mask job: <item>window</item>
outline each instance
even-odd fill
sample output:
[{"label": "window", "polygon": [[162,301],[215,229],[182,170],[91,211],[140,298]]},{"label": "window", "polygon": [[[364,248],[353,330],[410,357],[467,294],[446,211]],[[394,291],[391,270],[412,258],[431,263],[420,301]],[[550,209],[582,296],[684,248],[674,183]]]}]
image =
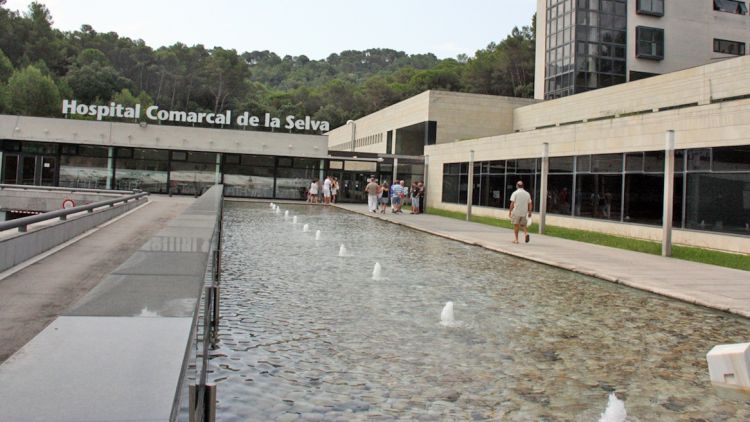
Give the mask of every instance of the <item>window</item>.
[{"label": "window", "polygon": [[714,52],[727,54],[738,55],[745,55],[745,43],[741,42],[725,40],[718,39],[714,39],[713,43],[714,47]]},{"label": "window", "polygon": [[733,0],[714,0],[713,3],[715,11],[719,11],[743,15],[746,15],[748,11],[745,2],[741,1]]},{"label": "window", "polygon": [[636,57],[641,58],[657,60],[662,60],[664,57],[664,29],[645,27],[640,26],[636,28],[636,37],[637,41],[636,48]]},{"label": "window", "polygon": [[638,0],[636,12],[639,14],[657,16],[664,16],[664,0]]}]

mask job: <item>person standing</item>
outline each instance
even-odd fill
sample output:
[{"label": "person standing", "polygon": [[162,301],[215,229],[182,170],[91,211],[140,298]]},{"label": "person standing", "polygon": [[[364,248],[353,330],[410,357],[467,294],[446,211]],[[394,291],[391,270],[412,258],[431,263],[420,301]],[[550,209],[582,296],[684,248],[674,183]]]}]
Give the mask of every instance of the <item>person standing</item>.
[{"label": "person standing", "polygon": [[337,199],[338,189],[339,191],[339,186],[338,181],[336,177],[332,177],[331,199],[332,203],[336,203]]},{"label": "person standing", "polygon": [[416,181],[413,181],[411,185],[410,191],[411,207],[411,214],[419,214],[419,204],[418,189],[418,185]]},{"label": "person standing", "polygon": [[367,193],[368,199],[368,210],[371,212],[377,212],[378,195],[378,191],[379,187],[374,178],[371,178],[365,188],[365,192]]},{"label": "person standing", "polygon": [[401,199],[403,195],[403,188],[398,180],[394,180],[394,184],[392,185],[390,190],[391,200],[392,213],[397,213],[401,212],[400,209],[401,203]]},{"label": "person standing", "polygon": [[327,176],[323,184],[323,188],[322,191],[323,191],[324,201],[325,205],[330,205],[331,201],[332,183],[331,176]]},{"label": "person standing", "polygon": [[389,188],[387,182],[383,182],[379,191],[379,195],[380,211],[381,214],[385,214],[387,206],[389,202]]},{"label": "person standing", "polygon": [[310,202],[313,203],[317,203],[318,195],[318,183],[317,179],[316,179],[312,181],[312,182],[309,189]]},{"label": "person standing", "polygon": [[418,183],[419,195],[419,214],[424,213],[425,209],[425,190],[424,183],[425,182],[421,181]]},{"label": "person standing", "polygon": [[530,194],[524,190],[524,186],[523,182],[519,180],[516,184],[517,189],[513,193],[510,198],[511,204],[510,202],[509,216],[514,227],[514,233],[515,239],[513,243],[519,243],[518,236],[520,228],[523,227],[526,243],[530,242],[530,237],[528,233],[527,221],[527,217],[531,217],[533,206]]}]

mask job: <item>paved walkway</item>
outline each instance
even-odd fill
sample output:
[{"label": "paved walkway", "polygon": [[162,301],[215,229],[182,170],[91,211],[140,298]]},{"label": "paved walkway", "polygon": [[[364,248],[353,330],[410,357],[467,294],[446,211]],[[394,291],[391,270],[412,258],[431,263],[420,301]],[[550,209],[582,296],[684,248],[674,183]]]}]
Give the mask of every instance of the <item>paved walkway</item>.
[{"label": "paved walkway", "polygon": [[384,214],[368,213],[366,205],[354,204],[336,204],[339,208],[384,220],[436,235],[537,262],[565,269],[692,303],[729,312],[750,318],[750,272],[602,246],[531,233],[530,244],[513,244],[513,231],[487,225],[427,214],[417,215],[388,213]]},{"label": "paved walkway", "polygon": [[191,197],[171,197],[150,195],[149,202],[107,226],[101,227],[92,234],[5,278],[0,280],[0,362],[4,361],[42,330],[62,312],[66,310],[100,282],[107,275],[133,254],[139,247],[195,200]]}]

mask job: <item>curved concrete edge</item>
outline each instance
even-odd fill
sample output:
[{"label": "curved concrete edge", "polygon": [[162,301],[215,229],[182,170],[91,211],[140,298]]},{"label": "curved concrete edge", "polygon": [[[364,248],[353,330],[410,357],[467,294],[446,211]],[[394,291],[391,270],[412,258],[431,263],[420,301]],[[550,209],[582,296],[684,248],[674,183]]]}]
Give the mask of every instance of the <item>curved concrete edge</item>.
[{"label": "curved concrete edge", "polygon": [[185,385],[194,348],[200,299],[207,276],[211,245],[222,208],[222,186],[217,184],[196,200],[132,255],[71,308],[0,365],[0,420],[29,421],[154,421],[177,420]]},{"label": "curved concrete edge", "polygon": [[38,229],[0,240],[0,272],[4,271],[74,238],[86,232],[134,209],[148,202],[148,197],[144,200],[135,200],[114,206],[96,210],[92,213],[86,213],[75,218],[57,222],[52,225],[42,227]]},{"label": "curved concrete edge", "polygon": [[598,272],[551,260],[528,256],[524,254],[453,235],[416,226],[405,222],[393,221],[378,214],[361,212],[333,204],[337,209],[377,219],[386,222],[440,237],[489,250],[522,259],[569,271],[643,291],[711,309],[729,313],[750,319],[750,313],[744,310],[731,307],[720,306],[710,301],[679,293],[669,289],[663,289],[642,283],[622,279]]}]

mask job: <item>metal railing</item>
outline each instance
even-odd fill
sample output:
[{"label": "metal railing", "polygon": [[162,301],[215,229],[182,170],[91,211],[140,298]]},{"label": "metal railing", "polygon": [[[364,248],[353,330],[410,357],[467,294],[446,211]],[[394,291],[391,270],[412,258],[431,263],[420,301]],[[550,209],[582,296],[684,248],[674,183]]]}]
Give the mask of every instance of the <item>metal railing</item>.
[{"label": "metal railing", "polygon": [[[194,316],[190,350],[191,356],[186,356],[191,368],[190,373],[185,372],[180,383],[187,386],[178,388],[178,397],[183,388],[187,388],[188,398],[188,409],[173,409],[173,414],[177,415],[173,420],[185,420],[185,415],[181,412],[188,411],[187,420],[191,422],[213,422],[216,418],[216,385],[209,383],[208,376],[211,351],[217,347],[219,330],[220,314],[220,289],[223,210],[223,194],[218,204],[215,227],[209,245],[207,266],[204,276],[204,284],[194,312]],[[179,398],[174,403],[179,406]],[[224,186],[219,186],[220,193]]]},{"label": "metal railing", "polygon": [[124,204],[132,200],[139,200],[144,197],[150,195],[146,192],[137,193],[129,195],[70,208],[57,210],[44,213],[16,219],[8,221],[0,222],[0,231],[10,230],[17,227],[19,232],[26,232],[28,225],[57,218],[61,220],[66,220],[68,215],[74,214],[86,211],[93,214],[94,209],[107,206],[114,207],[115,204],[122,203]]},{"label": "metal railing", "polygon": [[125,194],[132,194],[140,192],[139,190],[122,190],[100,189],[77,188],[73,187],[65,187],[43,186],[29,185],[7,184],[0,184],[0,190],[5,189],[47,191],[77,193],[77,192],[84,193],[93,193],[116,194],[122,195]]},{"label": "metal railing", "polygon": [[207,383],[207,378],[210,356],[210,350],[217,349],[220,315],[220,288],[223,200],[217,214],[217,221],[209,252],[210,265],[206,272],[208,276],[203,291],[202,340],[201,338],[200,372],[196,383],[192,388],[194,392],[195,402],[190,404],[194,412],[191,421],[198,422],[213,422],[216,418],[216,385]]}]

